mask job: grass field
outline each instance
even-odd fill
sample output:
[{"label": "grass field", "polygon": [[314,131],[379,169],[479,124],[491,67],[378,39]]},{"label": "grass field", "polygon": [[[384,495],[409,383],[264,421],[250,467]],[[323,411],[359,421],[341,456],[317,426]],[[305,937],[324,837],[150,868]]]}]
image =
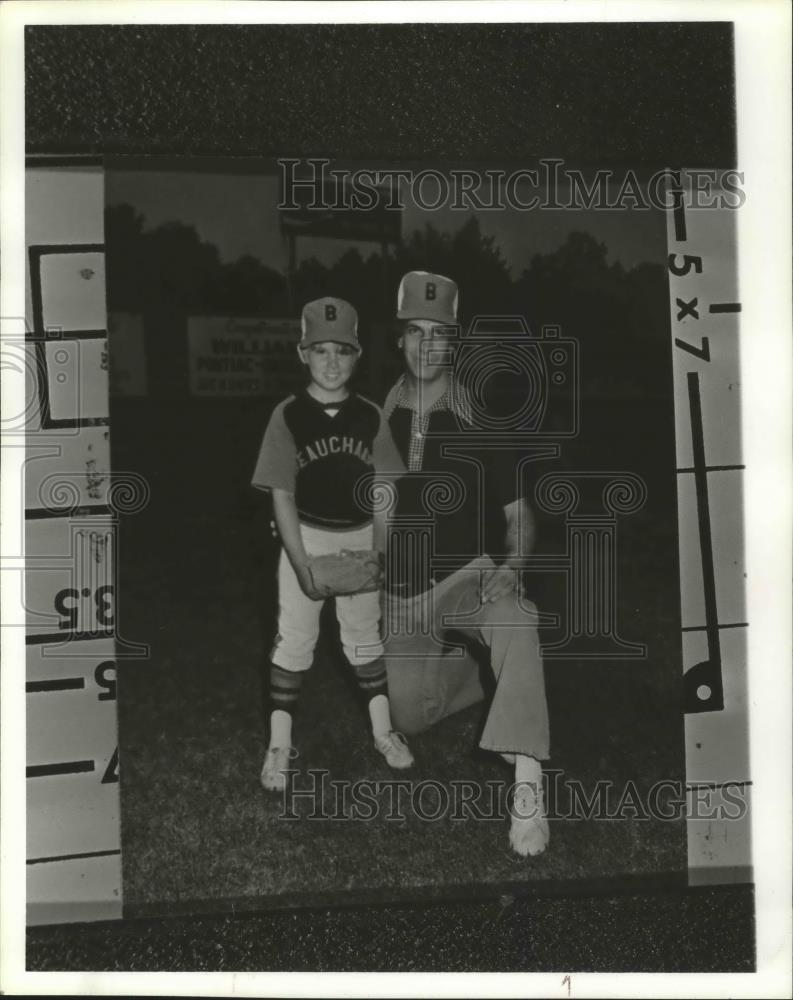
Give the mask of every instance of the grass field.
[{"label": "grass field", "polygon": [[[125,639],[151,645],[150,659],[120,664],[119,701],[125,905],[143,912],[205,900],[266,897],[288,901],[347,893],[384,896],[530,883],[684,872],[685,823],[655,820],[551,821],[551,848],[538,859],[521,859],[509,852],[505,803],[497,821],[425,821],[408,811],[404,822],[307,819],[308,803],[298,807],[299,821],[280,819],[281,801],[262,794],[257,779],[265,746],[258,674],[272,633],[272,545],[264,512],[247,484],[265,414],[251,404],[235,407],[212,404],[166,412],[128,405],[113,416],[114,468],[138,471],[150,480],[153,498],[147,509],[123,520],[120,544],[120,629]],[[553,662],[546,666],[552,733],[552,767],[591,790],[598,780],[633,781],[644,792],[657,780],[684,780],[676,548],[672,518],[659,516],[673,498],[666,479],[652,480],[657,456],[644,461],[651,494],[646,509],[620,524],[619,623],[624,638],[648,643],[648,660],[623,662]],[[393,776],[370,745],[364,712],[337,656],[330,628],[305,687],[296,734],[301,769],[326,768],[330,779],[386,779]],[[498,758],[475,750],[482,706],[474,706],[410,741],[418,762],[410,779],[497,781],[509,785],[510,771]],[[641,469],[644,441],[639,427],[610,467]],[[548,580],[537,603],[549,611],[560,598],[559,581]],[[563,528],[549,525],[541,537],[549,552],[563,539]]]}]

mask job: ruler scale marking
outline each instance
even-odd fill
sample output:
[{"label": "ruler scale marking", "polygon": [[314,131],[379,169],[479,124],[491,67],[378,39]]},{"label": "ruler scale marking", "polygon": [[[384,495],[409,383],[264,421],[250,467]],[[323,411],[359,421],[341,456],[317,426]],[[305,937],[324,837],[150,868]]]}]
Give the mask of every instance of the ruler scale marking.
[{"label": "ruler scale marking", "polygon": [[95,760],[81,760],[28,766],[26,769],[26,777],[30,778],[39,777],[59,776],[68,774],[89,773],[95,770]]},{"label": "ruler scale marking", "polygon": [[26,864],[31,865],[94,858],[120,855],[122,851],[118,848],[99,851],[76,853],[37,858],[27,860]]},{"label": "ruler scale marking", "polygon": [[699,377],[698,372],[689,372],[687,376],[691,424],[697,513],[700,545],[708,654],[708,661],[712,668],[713,685],[711,689],[711,698],[716,705],[723,708],[723,690],[721,652],[718,618],[714,562],[710,518],[708,486],[705,455],[704,436]]},{"label": "ruler scale marking", "polygon": [[[744,628],[748,627],[748,622],[739,622],[737,623],[717,623],[717,628],[722,629]],[[697,625],[695,626],[685,626],[680,629],[683,632],[707,631],[708,625]]]},{"label": "ruler scale marking", "polygon": [[[710,465],[705,467],[705,472],[738,471],[744,471],[746,467],[742,464],[736,464],[732,465]],[[677,468],[677,473],[692,473],[696,471],[695,466]]]},{"label": "ruler scale marking", "polygon": [[26,693],[48,692],[85,689],[85,679],[82,677],[66,678],[26,682]]},{"label": "ruler scale marking", "polygon": [[687,230],[681,173],[679,171],[674,174],[675,182],[675,186],[673,190],[674,199],[673,216],[675,240],[678,242],[687,242]]}]

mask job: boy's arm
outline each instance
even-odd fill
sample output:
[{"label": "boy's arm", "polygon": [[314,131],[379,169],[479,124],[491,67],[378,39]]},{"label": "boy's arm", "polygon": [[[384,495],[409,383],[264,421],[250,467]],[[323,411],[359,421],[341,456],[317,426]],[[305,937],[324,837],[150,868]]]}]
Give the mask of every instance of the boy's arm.
[{"label": "boy's arm", "polygon": [[284,410],[293,397],[289,397],[285,402],[278,405],[273,412],[265,432],[251,483],[256,487],[271,492],[273,513],[277,529],[301,587],[311,599],[323,599],[326,595],[315,588],[308,568],[309,560],[303,545],[294,495],[297,461],[294,439],[286,423]]},{"label": "boy's arm", "polygon": [[309,558],[305,550],[300,532],[298,516],[293,493],[273,487],[272,492],[274,516],[279,533],[288,557],[303,591],[313,600],[320,600],[326,597],[327,593],[315,587],[309,568]]}]

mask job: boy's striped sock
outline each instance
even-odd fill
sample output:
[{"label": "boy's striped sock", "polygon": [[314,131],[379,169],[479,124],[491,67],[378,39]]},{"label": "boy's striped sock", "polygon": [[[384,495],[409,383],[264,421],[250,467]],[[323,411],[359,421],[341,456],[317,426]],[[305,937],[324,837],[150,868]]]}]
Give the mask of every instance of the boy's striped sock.
[{"label": "boy's striped sock", "polygon": [[303,678],[303,671],[289,671],[271,663],[269,682],[271,709],[278,709],[291,714],[296,709]]},{"label": "boy's striped sock", "polygon": [[390,706],[389,708],[386,664],[382,656],[365,664],[353,664],[359,687],[367,701],[373,733],[376,737],[385,735],[391,731]]},{"label": "boy's striped sock", "polygon": [[359,687],[367,701],[379,695],[388,695],[386,664],[382,656],[374,660],[364,664],[356,663],[353,667]]},{"label": "boy's striped sock", "polygon": [[271,714],[270,748],[291,746],[292,715],[296,709],[303,678],[303,671],[288,671],[272,663],[270,669],[269,687]]}]

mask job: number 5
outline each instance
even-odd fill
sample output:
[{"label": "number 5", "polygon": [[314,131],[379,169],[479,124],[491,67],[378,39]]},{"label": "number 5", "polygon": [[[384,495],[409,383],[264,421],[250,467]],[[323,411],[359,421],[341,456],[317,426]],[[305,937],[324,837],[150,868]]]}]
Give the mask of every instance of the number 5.
[{"label": "number 5", "polygon": [[668,258],[668,266],[671,273],[677,276],[684,276],[688,274],[692,266],[697,274],[702,274],[702,260],[701,256],[683,255],[683,265],[676,265],[674,261],[678,254],[670,254]]}]

